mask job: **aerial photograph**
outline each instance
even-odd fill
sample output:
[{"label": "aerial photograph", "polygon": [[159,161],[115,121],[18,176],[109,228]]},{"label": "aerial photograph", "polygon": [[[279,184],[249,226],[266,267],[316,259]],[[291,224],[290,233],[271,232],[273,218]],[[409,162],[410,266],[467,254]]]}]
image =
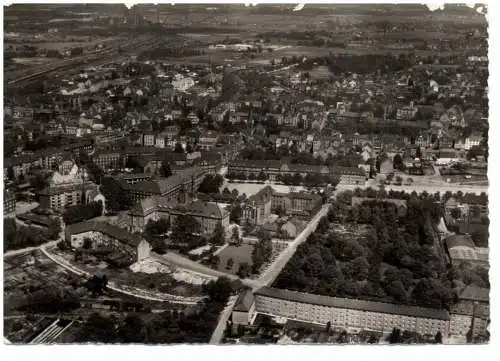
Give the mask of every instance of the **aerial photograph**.
[{"label": "aerial photograph", "polygon": [[5,344],[130,344],[295,345],[486,344],[490,342],[489,218],[488,201],[488,25],[485,5],[447,4],[436,9],[420,4],[105,4],[62,3],[56,4],[13,4],[3,7],[3,141],[3,335]]}]

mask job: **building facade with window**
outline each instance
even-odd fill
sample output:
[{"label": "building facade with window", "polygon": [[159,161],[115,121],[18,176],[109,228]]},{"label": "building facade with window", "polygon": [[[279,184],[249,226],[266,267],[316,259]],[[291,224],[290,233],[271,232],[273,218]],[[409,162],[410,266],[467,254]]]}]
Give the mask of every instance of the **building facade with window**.
[{"label": "building facade with window", "polygon": [[[268,287],[264,287],[254,292],[255,308],[247,307],[249,319],[253,318],[253,313],[258,313],[316,324],[325,325],[330,322],[332,328],[346,329],[351,332],[367,330],[389,333],[395,328],[417,332],[423,335],[428,334],[435,335],[438,331],[444,336],[448,335],[449,330],[450,316],[446,310],[442,310],[353,299],[331,297],[304,293]],[[236,320],[247,320],[240,313]]]}]

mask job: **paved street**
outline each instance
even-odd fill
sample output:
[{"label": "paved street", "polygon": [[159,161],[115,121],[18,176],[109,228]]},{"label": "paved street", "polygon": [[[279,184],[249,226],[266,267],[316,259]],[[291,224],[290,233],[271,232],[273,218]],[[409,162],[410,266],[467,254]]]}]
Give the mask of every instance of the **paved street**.
[{"label": "paved street", "polygon": [[224,309],[220,314],[218,323],[212,335],[209,344],[219,344],[223,337],[225,329],[233,308],[238,298],[238,295],[232,295],[229,299]]},{"label": "paved street", "polygon": [[271,285],[285,266],[290,259],[291,259],[299,245],[306,241],[308,236],[314,231],[320,219],[327,214],[329,209],[329,205],[325,204],[321,209],[302,232],[294,239],[286,249],[282,252],[271,266],[261,275],[257,281],[259,286],[267,286]]},{"label": "paved street", "polygon": [[42,249],[42,247],[48,247],[55,246],[59,240],[55,240],[43,244],[38,246],[28,247],[20,249],[14,250],[9,251],[4,253],[4,258],[30,252],[34,251],[38,249]]}]

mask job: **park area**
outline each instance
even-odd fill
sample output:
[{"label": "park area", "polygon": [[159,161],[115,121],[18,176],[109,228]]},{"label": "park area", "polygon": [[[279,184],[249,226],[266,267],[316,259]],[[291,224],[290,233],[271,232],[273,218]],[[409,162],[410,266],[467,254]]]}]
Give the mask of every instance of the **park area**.
[{"label": "park area", "polygon": [[[219,258],[219,261],[217,269],[223,272],[228,272],[232,274],[236,274],[239,268],[240,264],[245,263],[252,267],[252,254],[254,247],[253,245],[244,243],[243,245],[237,246],[231,245],[225,248],[218,254]],[[228,260],[233,260],[229,262],[230,267],[228,269]]]}]

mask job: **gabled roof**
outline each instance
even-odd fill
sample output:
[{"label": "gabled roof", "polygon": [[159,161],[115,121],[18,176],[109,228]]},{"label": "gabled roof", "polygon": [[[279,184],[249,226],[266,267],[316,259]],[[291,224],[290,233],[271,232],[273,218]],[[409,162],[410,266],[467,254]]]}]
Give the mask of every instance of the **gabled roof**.
[{"label": "gabled roof", "polygon": [[450,318],[449,313],[445,310],[393,304],[387,303],[368,301],[355,299],[331,297],[298,292],[282,289],[267,287],[263,287],[255,292],[254,294],[285,300],[315,305],[347,309],[376,312],[381,313],[402,315],[406,316],[424,318],[436,319],[448,321]]},{"label": "gabled roof", "polygon": [[253,293],[252,291],[248,289],[241,293],[240,294],[233,308],[233,311],[240,312],[249,312],[254,302],[254,298]]},{"label": "gabled roof", "polygon": [[133,247],[137,247],[143,239],[140,235],[130,233],[126,230],[110,224],[100,221],[90,220],[83,222],[74,224],[66,226],[66,231],[73,235],[93,231],[103,233]]},{"label": "gabled roof", "polygon": [[466,235],[453,235],[445,239],[445,241],[448,249],[450,249],[456,247],[462,247],[475,248],[475,246],[470,236]]},{"label": "gabled roof", "polygon": [[470,285],[470,286],[465,287],[458,297],[462,300],[468,300],[485,302],[489,302],[489,294],[490,290],[488,288],[484,288],[478,287],[474,285]]}]

